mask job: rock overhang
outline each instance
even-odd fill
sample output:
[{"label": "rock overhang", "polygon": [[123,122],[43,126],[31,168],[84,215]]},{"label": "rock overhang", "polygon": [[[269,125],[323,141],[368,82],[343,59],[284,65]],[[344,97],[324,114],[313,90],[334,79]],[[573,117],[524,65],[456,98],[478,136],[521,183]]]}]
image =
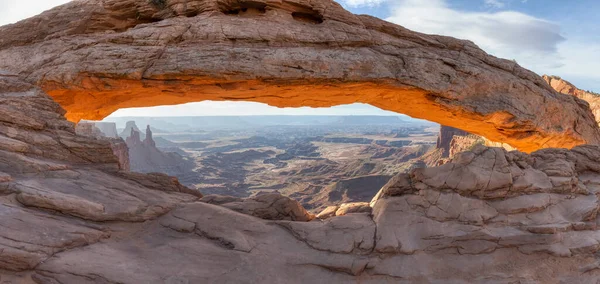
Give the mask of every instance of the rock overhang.
[{"label": "rock overhang", "polygon": [[352,14],[333,1],[284,0],[280,1],[210,0],[197,1],[155,0],[100,1],[85,0],[71,2],[33,18],[0,29],[0,68],[8,69],[42,88],[63,107],[69,120],[100,119],[121,108],[166,105],[211,100],[256,101],[280,107],[324,107],[358,102],[455,127],[484,136],[493,141],[503,142],[527,152],[549,147],[571,147],[600,141],[598,128],[586,103],[576,98],[558,94],[537,75],[513,62],[488,55],[471,42],[441,36],[421,34],[372,17]]}]

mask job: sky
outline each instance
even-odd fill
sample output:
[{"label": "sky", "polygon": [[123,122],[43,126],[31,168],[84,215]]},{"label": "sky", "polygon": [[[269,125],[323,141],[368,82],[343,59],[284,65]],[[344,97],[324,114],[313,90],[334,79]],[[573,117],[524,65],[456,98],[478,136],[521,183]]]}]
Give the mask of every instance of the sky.
[{"label": "sky", "polygon": [[[558,75],[583,89],[600,93],[600,21],[597,16],[600,6],[600,1],[596,0],[400,0],[340,0],[340,5],[357,14],[369,14],[419,32],[444,35],[471,40],[487,52],[498,57],[516,60],[520,65],[541,75],[545,74]],[[241,115],[266,114],[323,115],[327,114],[344,115],[389,115],[389,113],[367,105],[359,104],[320,109],[303,108],[295,109],[280,109],[256,103],[242,102],[203,102],[176,106],[168,106],[140,109],[121,109],[111,116],[161,116],[184,115]],[[69,2],[65,0],[0,0],[0,25],[8,24],[37,14],[54,6]]]}]

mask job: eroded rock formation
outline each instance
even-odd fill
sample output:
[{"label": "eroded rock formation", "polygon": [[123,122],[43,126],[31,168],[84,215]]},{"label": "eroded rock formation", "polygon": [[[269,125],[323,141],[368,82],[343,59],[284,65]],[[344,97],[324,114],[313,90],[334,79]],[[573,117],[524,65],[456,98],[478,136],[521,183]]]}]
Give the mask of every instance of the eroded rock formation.
[{"label": "eroded rock formation", "polygon": [[316,217],[311,214],[298,202],[288,197],[283,196],[278,193],[267,193],[245,199],[228,196],[214,195],[204,196],[200,201],[212,204],[217,204],[237,212],[267,220],[310,221]]},{"label": "eroded rock formation", "polygon": [[0,272],[2,282],[33,283],[388,283],[406,282],[591,283],[600,282],[598,213],[600,184],[600,146],[579,146],[572,149],[547,149],[528,154],[478,146],[438,168],[420,169],[394,177],[369,204],[348,204],[334,207],[336,217],[306,222],[311,216],[296,203],[272,194],[248,200],[212,199],[217,205],[198,201],[201,195],[165,175],[122,172],[109,142],[75,134],[74,125],[63,117],[66,112],[35,84],[42,86],[66,108],[70,119],[102,117],[119,107],[210,99],[238,99],[262,101],[278,105],[328,105],[359,101],[457,126],[529,150],[552,146],[569,146],[598,141],[597,128],[585,101],[555,93],[536,76],[510,62],[490,57],[470,43],[443,37],[418,34],[369,17],[351,15],[331,1],[286,0],[282,1],[151,1],[81,0],[62,6],[41,16],[0,29],[0,68],[11,69],[19,75],[0,71]]},{"label": "eroded rock formation", "polygon": [[460,128],[498,142],[504,142],[527,152],[548,147],[571,147],[582,144],[600,142],[597,126],[585,103],[575,98],[558,94],[538,76],[513,62],[488,55],[471,42],[441,36],[420,34],[369,16],[350,14],[334,1],[286,0],[282,1],[250,0],[191,0],[187,1],[107,0],[80,0],[63,5],[36,17],[0,28],[0,68],[10,70],[47,91],[66,111],[68,120],[100,119],[120,108],[174,104],[206,100],[241,100],[262,102],[281,107],[315,106],[320,107],[359,102]]},{"label": "eroded rock formation", "polygon": [[148,176],[127,177],[127,173],[119,174],[120,166],[109,141],[75,134],[75,126],[63,118],[64,111],[41,90],[5,72],[0,72],[0,213],[2,217],[0,223],[0,273],[2,280],[6,280],[4,270],[20,271],[32,269],[56,253],[95,243],[112,235],[99,222],[110,221],[114,222],[125,221],[138,222],[153,219],[167,212],[179,203],[196,200],[197,196],[179,193],[188,189],[164,183],[159,191],[140,185],[153,179]]},{"label": "eroded rock formation", "polygon": [[561,78],[556,76],[552,76],[544,75],[543,78],[552,88],[561,93],[574,96],[588,102],[597,122],[600,123],[600,94],[595,93],[579,89],[574,85],[567,81]]},{"label": "eroded rock formation", "polygon": [[[116,125],[109,123],[87,122],[81,122],[76,125],[75,130],[76,134],[80,136],[107,141],[109,142],[114,155],[117,157],[120,169],[126,171],[130,171],[130,165],[129,150],[127,145],[123,139],[119,138],[116,134]],[[102,129],[98,128],[99,124]]]},{"label": "eroded rock formation", "polygon": [[456,156],[452,162],[437,168],[419,169],[394,177],[380,192],[371,205],[358,203],[336,206],[335,213],[324,220],[302,221],[312,219],[296,202],[273,194],[247,200],[209,197],[211,204],[199,201],[200,195],[164,175],[147,175],[120,171],[109,142],[76,135],[73,124],[62,118],[63,110],[39,89],[4,73],[0,78],[0,216],[0,275],[2,280],[17,283],[320,283],[474,282],[589,283],[600,281],[600,265],[595,254],[600,247],[597,212],[599,207],[597,194],[600,189],[600,146],[582,146],[572,149],[547,149],[530,154],[480,146]]},{"label": "eroded rock formation", "polygon": [[116,123],[110,122],[94,122],[94,124],[104,135],[105,136],[109,138],[119,138],[119,136],[117,130]]},{"label": "eroded rock formation", "polygon": [[128,123],[126,130],[130,129],[130,136],[126,138],[126,144],[129,149],[129,153],[130,169],[135,172],[146,173],[164,173],[175,176],[180,176],[190,172],[196,165],[194,161],[184,158],[180,154],[172,152],[164,152],[158,149],[152,135],[149,124],[147,127],[145,137],[142,142],[140,132],[136,131],[137,127],[134,123]]},{"label": "eroded rock formation", "polygon": [[436,147],[442,151],[442,157],[446,158],[452,156],[450,155],[451,149],[451,145],[456,135],[457,136],[467,136],[469,133],[465,131],[455,128],[447,126],[441,125],[439,134],[437,142]]}]

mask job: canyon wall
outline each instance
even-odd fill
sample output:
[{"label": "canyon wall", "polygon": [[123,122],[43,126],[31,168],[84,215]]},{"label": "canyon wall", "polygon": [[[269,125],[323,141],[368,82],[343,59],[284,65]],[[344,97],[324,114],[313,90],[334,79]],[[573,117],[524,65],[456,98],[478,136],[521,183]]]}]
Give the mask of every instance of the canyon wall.
[{"label": "canyon wall", "polygon": [[436,147],[442,151],[442,157],[446,158],[450,156],[451,145],[453,140],[454,140],[455,136],[467,136],[469,133],[465,131],[451,127],[442,125],[439,132]]},{"label": "canyon wall", "polygon": [[118,160],[119,167],[121,170],[128,171],[130,170],[130,165],[129,150],[125,141],[116,135],[116,125],[113,123],[91,122],[80,122],[75,127],[75,133],[80,136],[84,136],[90,138],[98,140],[109,141],[111,150]]}]

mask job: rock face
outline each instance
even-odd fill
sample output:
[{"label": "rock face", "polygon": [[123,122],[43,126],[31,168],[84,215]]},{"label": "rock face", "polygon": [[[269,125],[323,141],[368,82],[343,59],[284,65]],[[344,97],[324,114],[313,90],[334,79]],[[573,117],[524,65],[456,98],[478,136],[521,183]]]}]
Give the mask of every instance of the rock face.
[{"label": "rock face", "polygon": [[142,185],[153,180],[150,176],[141,175],[134,178],[120,172],[120,166],[109,141],[75,134],[75,126],[64,119],[62,109],[39,89],[5,72],[0,72],[0,228],[0,274],[2,280],[11,279],[7,270],[16,271],[30,270],[59,252],[92,244],[112,236],[102,222],[140,222],[157,218],[181,203],[197,200],[197,196],[181,193],[186,190],[174,184],[163,183],[158,191]]},{"label": "rock face", "polygon": [[600,142],[598,128],[586,104],[576,98],[558,94],[538,76],[513,62],[488,55],[471,42],[440,36],[420,34],[369,16],[350,14],[334,1],[287,0],[281,1],[251,0],[156,0],[83,0],[71,2],[33,18],[0,28],[0,69],[10,70],[47,91],[66,111],[68,120],[100,119],[120,108],[163,105],[206,100],[241,100],[262,102],[281,107],[321,107],[359,102],[460,128],[498,142],[503,142],[528,152],[547,147],[571,147],[582,144]]},{"label": "rock face", "polygon": [[236,199],[236,198],[214,195],[205,196],[201,201],[213,204],[217,204],[235,211],[267,220],[311,221],[315,217],[311,214],[298,202],[287,197],[283,196],[278,193],[268,193],[245,199]]},{"label": "rock face", "polygon": [[104,133],[98,128],[96,127],[94,123],[84,122],[80,122],[76,125],[75,130],[78,135],[80,135],[89,137],[98,138],[105,137]]},{"label": "rock face", "polygon": [[[116,134],[116,125],[111,123],[85,122],[81,122],[76,125],[75,129],[76,135],[85,136],[90,138],[102,140],[110,142],[110,146],[114,154],[118,160],[120,169],[126,171],[130,171],[130,166],[129,151],[127,145],[123,139],[119,138]],[[98,127],[99,125],[102,129]]]},{"label": "rock face", "polygon": [[557,91],[561,93],[571,95],[586,101],[588,102],[597,122],[600,123],[600,94],[595,93],[586,91],[579,89],[575,86],[569,82],[564,80],[561,77],[544,75],[543,77],[546,82],[553,88]]},{"label": "rock face", "polygon": [[74,125],[62,117],[63,110],[40,90],[4,73],[0,79],[0,275],[3,282],[14,283],[399,283],[468,283],[485,282],[508,283],[594,283],[600,281],[600,270],[596,254],[600,248],[600,232],[598,228],[598,194],[600,190],[600,146],[582,146],[572,149],[548,149],[529,154],[481,146],[456,156],[452,162],[437,168],[415,169],[409,174],[398,175],[382,188],[370,206],[363,203],[336,206],[335,215],[325,220],[304,221],[312,219],[296,202],[271,194],[247,200],[206,196],[203,202],[176,181],[163,175],[147,175],[120,171],[108,142],[75,135]]},{"label": "rock face", "polygon": [[20,74],[0,71],[0,274],[2,282],[25,283],[218,283],[593,283],[600,282],[598,213],[600,186],[600,146],[586,145],[568,149],[544,149],[531,154],[481,146],[455,156],[451,163],[396,176],[384,186],[370,204],[345,204],[335,208],[335,217],[301,223],[313,218],[295,202],[272,194],[245,200],[210,199],[217,205],[197,201],[201,196],[164,175],[122,172],[109,141],[76,135],[74,125],[64,118],[65,111],[31,81],[45,88],[66,107],[72,120],[90,116],[101,117],[118,107],[217,98],[256,100],[281,105],[328,105],[357,100],[458,126],[464,122],[466,130],[507,142],[526,150],[558,145],[567,147],[598,140],[597,128],[585,101],[553,92],[540,78],[508,61],[489,57],[470,43],[442,37],[417,34],[369,17],[351,15],[331,1],[290,0],[265,2],[258,0],[188,1],[76,0],[39,17],[0,29],[0,64]]},{"label": "rock face", "polygon": [[459,129],[447,126],[440,126],[440,130],[437,142],[437,148],[442,150],[442,157],[446,158],[450,156],[451,145],[453,140],[455,136],[467,136],[469,133]]},{"label": "rock face", "polygon": [[126,143],[123,139],[119,138],[114,138],[116,139],[110,139],[111,144],[111,148],[113,152],[113,153],[117,158],[119,162],[120,168],[125,171],[130,171],[131,169],[130,159],[129,154],[129,149]]},{"label": "rock face", "polygon": [[118,135],[124,138],[131,137],[135,131],[140,138],[140,140],[144,139],[146,137],[142,136],[144,135],[138,127],[135,122],[136,121],[127,121],[126,124],[125,129]]}]

